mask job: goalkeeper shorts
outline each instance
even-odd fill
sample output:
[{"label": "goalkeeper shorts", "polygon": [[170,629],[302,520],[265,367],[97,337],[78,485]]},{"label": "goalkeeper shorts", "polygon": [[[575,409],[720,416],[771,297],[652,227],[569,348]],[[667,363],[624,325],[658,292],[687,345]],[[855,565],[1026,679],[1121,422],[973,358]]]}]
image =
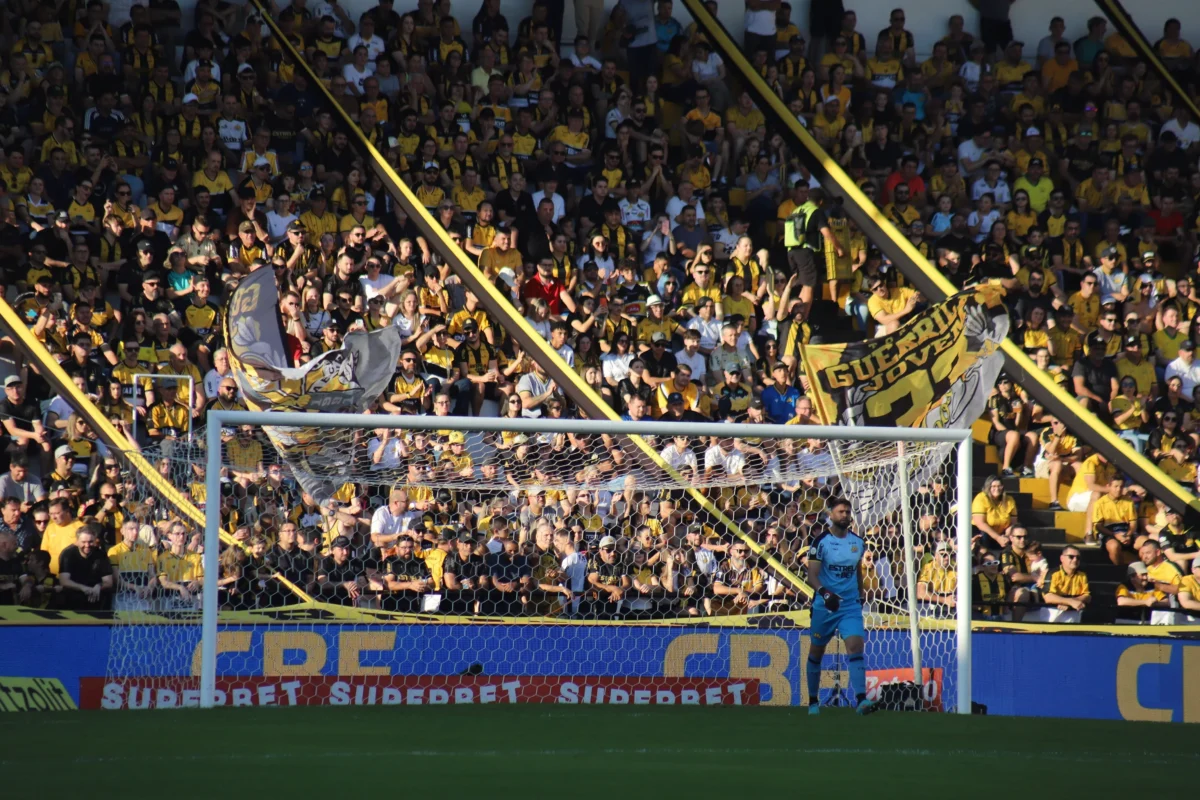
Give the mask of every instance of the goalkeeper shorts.
[{"label": "goalkeeper shorts", "polygon": [[843,598],[843,605],[836,611],[827,611],[821,598],[817,598],[812,607],[810,631],[813,645],[826,646],[833,638],[835,633],[840,634],[843,640],[853,636],[863,637],[865,633],[862,606],[857,603],[849,603]]}]

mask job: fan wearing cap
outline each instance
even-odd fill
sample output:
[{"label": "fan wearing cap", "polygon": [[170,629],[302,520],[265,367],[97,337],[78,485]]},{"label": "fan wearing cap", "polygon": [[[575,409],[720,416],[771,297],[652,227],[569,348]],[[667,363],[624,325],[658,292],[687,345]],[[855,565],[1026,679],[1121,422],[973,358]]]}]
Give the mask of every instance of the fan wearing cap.
[{"label": "fan wearing cap", "polygon": [[749,546],[744,541],[734,540],[728,549],[727,558],[720,562],[712,576],[712,596],[704,601],[709,614],[718,615],[752,613],[769,602],[770,598],[766,594],[766,578],[762,571],[755,565],[757,560],[751,557]]},{"label": "fan wearing cap", "polygon": [[217,113],[222,94],[219,71],[219,67],[209,58],[200,58],[195,61],[194,78],[185,84],[186,94],[195,96],[199,111],[207,115],[211,116]]},{"label": "fan wearing cap", "polygon": [[1181,393],[1186,398],[1194,397],[1196,385],[1200,385],[1200,364],[1195,357],[1195,346],[1185,334],[1177,334],[1180,340],[1176,344],[1159,336],[1167,330],[1165,324],[1168,320],[1167,311],[1175,312],[1169,305],[1163,314],[1164,328],[1154,334],[1159,363],[1164,360],[1172,343],[1177,349],[1175,358],[1166,363],[1165,378],[1169,380],[1177,376],[1182,380]]},{"label": "fan wearing cap", "polygon": [[304,226],[307,233],[307,241],[316,247],[326,233],[336,235],[339,231],[339,221],[337,216],[328,206],[328,198],[323,189],[318,189],[309,194],[309,209],[301,214],[299,220]]},{"label": "fan wearing cap", "polygon": [[405,612],[420,611],[421,596],[432,587],[431,575],[426,562],[415,554],[416,545],[413,538],[407,534],[401,534],[396,541],[396,554],[385,561],[380,576],[369,580],[369,584],[372,588],[383,589],[388,593],[381,595],[381,605],[385,610]]},{"label": "fan wearing cap", "polygon": [[[130,313],[136,310],[142,310],[149,318],[163,313],[171,318],[172,323],[177,321],[173,304],[167,296],[162,273],[155,269],[148,269],[142,274],[138,294],[125,304],[125,312]],[[144,246],[150,243],[144,239],[138,246],[140,260],[144,265],[146,260],[145,256],[153,256],[153,251],[143,250]],[[154,345],[159,350],[167,349],[170,337]],[[156,358],[163,358],[160,353]]]},{"label": "fan wearing cap", "polygon": [[[671,438],[670,443],[660,451],[660,458],[692,485],[699,485],[699,475],[697,459],[690,437],[683,435],[678,435]],[[676,404],[682,405],[682,396],[677,393],[672,393],[668,399],[668,403],[674,400]]]},{"label": "fan wearing cap", "polygon": [[321,250],[308,239],[308,229],[302,220],[298,218],[287,223],[283,240],[277,244],[275,255],[283,257],[291,278],[293,287],[299,292],[309,285],[317,285],[321,263]]},{"label": "fan wearing cap", "polygon": [[[813,119],[812,130],[814,138],[827,147],[831,147],[836,144],[847,121],[843,111],[843,101],[839,95],[839,91],[831,82],[822,87],[821,91],[825,98],[819,110]],[[849,97],[850,93],[848,87],[842,85],[840,93]],[[838,74],[834,72],[831,77]]]},{"label": "fan wearing cap", "polygon": [[941,540],[935,546],[932,559],[924,564],[919,575],[917,585],[917,599],[923,604],[923,608],[928,614],[946,616],[946,609],[953,609],[956,605],[957,571],[949,543]]},{"label": "fan wearing cap", "polygon": [[[1054,182],[1045,173],[1045,160],[1040,156],[1030,158],[1027,169],[1021,177],[1017,179],[1013,186],[1013,193],[1023,190],[1028,194],[1030,207],[1039,214],[1045,210],[1048,204],[1050,195],[1054,190]],[[1031,137],[1028,130],[1024,146],[1029,147],[1040,144],[1040,134]],[[1038,129],[1029,129],[1036,132]]]},{"label": "fan wearing cap", "polygon": [[351,557],[352,549],[351,540],[345,536],[336,536],[330,544],[330,555],[322,558],[316,572],[319,596],[322,601],[343,605],[353,605],[368,586],[365,564],[359,559]]},{"label": "fan wearing cap", "polygon": [[444,599],[443,608],[450,614],[466,614],[479,613],[479,602],[491,586],[488,564],[475,539],[469,532],[461,531],[453,538],[453,548],[446,555],[441,563]]},{"label": "fan wearing cap", "polygon": [[1143,353],[1142,337],[1135,333],[1124,337],[1122,341],[1122,352],[1114,361],[1119,378],[1132,377],[1137,381],[1137,395],[1146,398],[1148,403],[1153,403],[1159,393],[1157,377],[1153,363]]},{"label": "fan wearing cap", "polygon": [[617,541],[611,534],[601,538],[598,551],[589,561],[587,571],[588,594],[593,601],[595,615],[603,619],[612,619],[620,614],[625,594],[632,588],[632,582],[623,563],[617,553]]},{"label": "fan wearing cap", "polygon": [[1015,95],[1022,90],[1025,75],[1033,70],[1031,65],[1024,60],[1022,56],[1024,43],[1018,40],[1013,40],[1005,46],[1003,58],[994,65],[994,72],[996,84],[1002,93]]},{"label": "fan wearing cap", "polygon": [[511,387],[507,385],[498,368],[498,351],[482,336],[479,324],[472,316],[461,323],[461,331],[465,339],[455,352],[459,373],[459,381],[469,382],[472,408],[475,417],[480,414],[484,400],[489,399],[499,402],[511,392]]},{"label": "fan wearing cap", "polygon": [[747,410],[753,396],[752,387],[742,379],[746,377],[741,367],[730,365],[723,370],[723,381],[715,386],[712,391],[720,409],[726,414],[742,415]]},{"label": "fan wearing cap", "polygon": [[447,438],[448,451],[442,451],[438,466],[438,471],[448,478],[471,478],[474,474],[474,460],[466,449],[465,435],[458,431],[452,431]]},{"label": "fan wearing cap", "polygon": [[1029,407],[1021,396],[1016,392],[1012,378],[1006,374],[1001,374],[997,382],[997,392],[988,398],[987,405],[993,430],[992,434],[993,442],[1002,453],[1002,474],[1005,478],[1014,476],[1013,464],[1019,455],[1024,452],[1022,476],[1033,477],[1032,465],[1038,450],[1037,434],[1029,429]]},{"label": "fan wearing cap", "polygon": [[155,392],[155,402],[149,406],[146,417],[147,435],[156,442],[166,439],[177,439],[185,435],[190,429],[191,411],[185,398],[180,398],[178,382],[169,380],[159,384]]},{"label": "fan wearing cap", "polygon": [[1168,608],[1168,594],[1155,588],[1154,582],[1148,578],[1146,565],[1139,560],[1129,564],[1124,581],[1116,588],[1115,595],[1116,602],[1118,607],[1161,608]]},{"label": "fan wearing cap", "polygon": [[989,552],[980,563],[980,568],[974,575],[972,596],[974,613],[985,620],[1002,620],[1005,609],[999,604],[1007,602],[1010,588],[1007,578],[1000,571],[1001,561]]},{"label": "fan wearing cap", "polygon": [[65,491],[78,501],[86,488],[86,481],[74,469],[78,456],[74,449],[68,444],[63,444],[55,449],[55,468],[43,481],[50,495],[55,497],[59,491]]},{"label": "fan wearing cap", "polygon": [[249,271],[254,264],[269,257],[271,248],[268,242],[259,237],[259,232],[254,223],[249,220],[245,220],[238,226],[236,239],[230,243],[227,257],[230,262],[241,265],[244,271]]},{"label": "fan wearing cap", "polygon": [[421,183],[415,188],[414,193],[420,203],[432,213],[446,198],[446,193],[441,184],[440,166],[437,161],[431,160],[423,163]]},{"label": "fan wearing cap", "polygon": [[272,180],[271,162],[267,158],[259,156],[255,158],[247,175],[241,182],[238,187],[240,199],[244,199],[246,190],[252,191],[255,204],[257,209],[264,212],[271,210],[274,205],[273,201],[275,190]]},{"label": "fan wearing cap", "polygon": [[1131,292],[1130,276],[1123,266],[1123,260],[1115,248],[1110,247],[1100,251],[1100,266],[1092,272],[1097,281],[1097,289],[1100,295],[1100,301],[1103,306],[1109,303],[1122,303],[1129,299]]},{"label": "fan wearing cap", "polygon": [[1119,389],[1118,373],[1116,367],[1106,356],[1106,342],[1099,334],[1093,333],[1085,340],[1085,358],[1078,359],[1072,371],[1072,380],[1077,400],[1095,413],[1106,415],[1109,403]]}]

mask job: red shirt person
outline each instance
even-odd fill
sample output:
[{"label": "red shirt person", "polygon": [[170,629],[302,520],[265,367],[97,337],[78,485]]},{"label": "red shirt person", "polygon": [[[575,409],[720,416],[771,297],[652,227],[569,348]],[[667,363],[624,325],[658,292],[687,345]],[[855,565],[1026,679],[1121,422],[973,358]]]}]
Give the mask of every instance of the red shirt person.
[{"label": "red shirt person", "polygon": [[884,185],[881,204],[889,203],[894,189],[901,184],[906,184],[910,190],[911,202],[920,207],[924,202],[924,196],[926,192],[926,184],[922,177],[917,173],[918,159],[912,156],[906,156],[902,159],[900,169],[889,176]]},{"label": "red shirt person", "polygon": [[537,298],[543,299],[548,305],[551,315],[556,316],[562,314],[564,308],[569,312],[573,312],[577,309],[575,302],[562,282],[553,277],[554,262],[552,258],[547,257],[540,260],[537,267],[537,274],[522,285],[521,291],[523,300],[527,303],[531,300]]}]

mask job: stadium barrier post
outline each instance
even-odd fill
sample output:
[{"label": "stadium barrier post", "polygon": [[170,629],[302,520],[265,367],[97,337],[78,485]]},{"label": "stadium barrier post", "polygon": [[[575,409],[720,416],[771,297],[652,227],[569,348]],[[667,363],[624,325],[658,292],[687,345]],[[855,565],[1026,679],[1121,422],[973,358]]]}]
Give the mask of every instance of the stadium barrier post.
[{"label": "stadium barrier post", "polygon": [[203,559],[204,580],[202,587],[201,663],[200,676],[200,707],[211,708],[215,703],[215,684],[217,647],[218,595],[217,578],[219,574],[220,510],[221,438],[225,412],[212,408],[208,413],[206,435],[206,486],[204,550]]},{"label": "stadium barrier post", "polygon": [[970,714],[972,698],[971,597],[973,575],[970,555],[971,551],[971,481],[973,469],[973,438],[969,431],[958,444],[957,471],[957,594],[956,598],[957,644],[956,708],[958,714]]},{"label": "stadium barrier post", "polygon": [[906,443],[902,441],[897,443],[897,473],[900,495],[900,503],[903,549],[906,566],[905,573],[907,580],[907,607],[909,619],[914,683],[923,697],[924,687],[920,647],[920,628],[917,604],[917,583],[915,551],[906,459]]}]

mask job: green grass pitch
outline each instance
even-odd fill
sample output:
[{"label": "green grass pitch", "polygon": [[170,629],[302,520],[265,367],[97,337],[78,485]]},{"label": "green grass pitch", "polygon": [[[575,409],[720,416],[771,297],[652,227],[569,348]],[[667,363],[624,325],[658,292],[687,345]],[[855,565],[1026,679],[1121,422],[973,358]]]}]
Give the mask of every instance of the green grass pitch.
[{"label": "green grass pitch", "polygon": [[1145,789],[1149,775],[1194,775],[1200,759],[1196,728],[1145,723],[887,713],[861,718],[844,709],[826,709],[820,717],[809,717],[804,708],[675,708],[531,706],[243,709],[5,714],[0,720],[0,754],[7,797],[260,797],[281,798],[322,796],[459,797],[477,793],[486,798],[595,797],[707,797],[950,798],[1012,797],[1014,792],[1043,797],[1115,796],[1124,789]]}]

